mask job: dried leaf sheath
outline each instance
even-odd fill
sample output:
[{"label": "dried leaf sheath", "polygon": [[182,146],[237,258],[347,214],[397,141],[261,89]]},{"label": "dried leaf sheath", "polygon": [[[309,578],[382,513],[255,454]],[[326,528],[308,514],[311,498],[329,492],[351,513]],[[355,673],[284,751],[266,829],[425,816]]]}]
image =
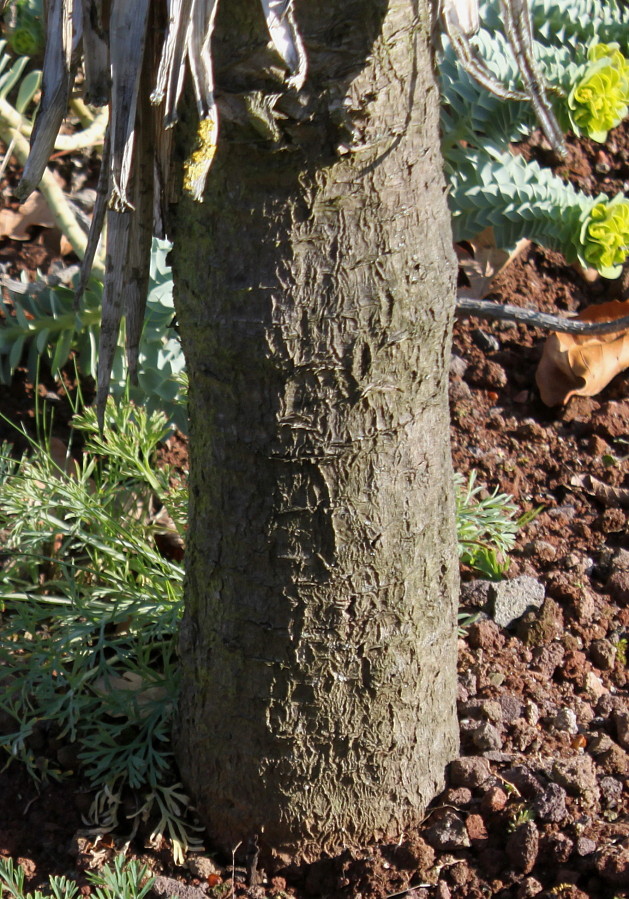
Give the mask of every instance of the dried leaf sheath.
[{"label": "dried leaf sheath", "polygon": [[124,0],[114,0],[110,22],[110,60],[112,77],[111,96],[111,188],[110,205],[119,211],[129,208],[130,204],[127,194],[130,188],[129,180],[131,175],[135,122],[139,85],[144,52],[149,6],[149,0],[134,0],[133,4]]},{"label": "dried leaf sheath", "polygon": [[79,308],[81,300],[87,284],[104,224],[109,192],[110,157],[110,126],[108,125],[106,130],[102,153],[101,166],[97,188],[96,199],[93,211],[85,254],[81,264],[78,282],[75,291],[75,308]]},{"label": "dried leaf sheath", "polygon": [[82,0],[83,16],[83,63],[86,83],[85,102],[90,105],[97,106],[103,106],[107,104],[109,97],[109,74],[108,47],[105,38],[107,31],[107,24],[104,19],[104,0]]},{"label": "dried leaf sheath", "polygon": [[267,25],[271,39],[277,51],[286,64],[291,74],[288,83],[289,87],[300,90],[305,80],[307,71],[307,60],[304,47],[296,24],[293,12],[293,0],[261,0],[262,5]]},{"label": "dried leaf sheath", "polygon": [[96,401],[99,424],[102,430],[106,402],[109,391],[110,380],[123,310],[125,284],[127,279],[127,262],[131,224],[131,216],[129,212],[119,212],[109,208],[107,215],[107,243],[106,266],[102,303],[102,314],[99,344],[97,387]]},{"label": "dried leaf sheath", "polygon": [[[124,308],[126,319],[126,342],[128,367],[131,383],[138,384],[138,372],[139,344],[144,321],[150,273],[150,257],[153,232],[154,180],[153,121],[155,111],[149,100],[151,78],[150,59],[145,59],[140,84],[140,92],[137,111],[133,182],[133,211],[129,213],[131,220],[128,253],[125,261]],[[147,45],[147,56],[150,56],[150,49]]]},{"label": "dried leaf sheath", "polygon": [[71,64],[73,0],[49,0],[47,18],[47,36],[42,78],[42,96],[31,138],[31,148],[16,194],[22,200],[29,196],[40,182],[54,146],[63,119],[67,112],[68,101],[73,77]]},{"label": "dried leaf sheath", "polygon": [[165,99],[164,126],[169,129],[177,120],[177,106],[181,93],[185,71],[186,49],[186,41],[194,0],[170,0],[168,29],[162,52],[158,70],[156,86],[151,96],[151,102],[157,105]]}]

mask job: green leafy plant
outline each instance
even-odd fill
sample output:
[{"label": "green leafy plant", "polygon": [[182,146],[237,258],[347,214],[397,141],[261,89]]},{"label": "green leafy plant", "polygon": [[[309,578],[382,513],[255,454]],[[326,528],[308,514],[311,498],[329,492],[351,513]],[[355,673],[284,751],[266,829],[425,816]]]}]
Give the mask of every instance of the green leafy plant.
[{"label": "green leafy plant", "polygon": [[484,486],[477,483],[477,472],[473,469],[466,482],[461,473],[455,473],[455,489],[456,519],[459,556],[462,563],[478,571],[490,580],[500,580],[507,572],[509,566],[508,553],[514,548],[518,531],[539,513],[539,508],[521,515],[511,495],[498,492],[498,488],[486,496]]},{"label": "green leafy plant", "polygon": [[[81,309],[74,309],[74,292],[68,287],[47,285],[43,281],[33,285],[24,280],[24,293],[12,290],[10,300],[0,298],[0,309],[4,316],[0,331],[0,380],[6,383],[27,352],[27,362],[30,378],[35,379],[40,355],[45,358],[54,373],[62,367],[72,353],[76,354],[79,370],[83,375],[95,377],[101,313],[102,285],[96,279],[92,279],[84,296]],[[167,258],[171,243],[154,239],[151,260],[151,279],[140,347],[138,387],[128,387],[123,334],[115,357],[112,378],[112,393],[118,398],[128,393],[137,404],[145,404],[149,411],[161,409],[172,423],[185,431],[187,421],[183,398],[185,388],[182,380],[185,364],[180,342],[173,324],[175,315],[172,294],[172,274]]]},{"label": "green leafy plant", "polygon": [[586,263],[590,265],[607,277],[614,277],[620,274],[624,260],[629,250],[629,202],[619,194],[614,200],[596,202],[589,212],[583,223],[581,233],[582,255]]},{"label": "green leafy plant", "polygon": [[38,757],[32,746],[32,734],[42,728],[76,748],[82,772],[96,792],[92,810],[93,821],[115,827],[123,798],[131,792],[136,798],[135,824],[145,821],[155,839],[163,833],[171,838],[178,858],[192,838],[186,818],[187,798],[175,781],[170,743],[170,722],[177,689],[176,635],[182,608],[182,564],[160,555],[147,511],[154,502],[163,503],[180,535],[184,531],[186,485],[173,486],[173,473],[154,467],[154,450],[168,429],[165,416],[122,402],[108,401],[104,432],[101,436],[92,409],[75,418],[75,427],[87,439],[82,460],[55,460],[46,448],[33,445],[31,454],[17,465],[6,460],[0,494],[0,528],[6,533],[0,569],[0,598],[4,602],[3,626],[0,632],[0,660],[4,669],[0,706],[15,722],[15,730],[0,739],[10,758],[21,759],[35,777],[63,775],[49,760]]},{"label": "green leafy plant", "polygon": [[[154,883],[154,878],[148,876],[148,869],[134,860],[127,862],[122,854],[115,858],[113,865],[107,865],[97,872],[87,872],[87,878],[94,888],[93,893],[97,899],[144,899]],[[76,883],[63,876],[50,876],[49,881],[49,891],[45,893],[41,891],[27,892],[24,883],[25,879],[23,867],[14,865],[12,859],[0,858],[0,898],[7,894],[14,899],[74,899],[80,894]]]},{"label": "green leafy plant", "polygon": [[585,135],[599,142],[605,142],[608,132],[622,122],[629,112],[629,64],[621,52],[618,43],[609,44],[599,43],[591,46],[588,52],[588,65],[582,77],[573,87],[568,97],[568,107],[571,124],[576,133]]},{"label": "green leafy plant", "polygon": [[629,202],[621,193],[612,200],[603,195],[593,198],[574,188],[537,163],[509,153],[485,152],[472,149],[452,154],[447,164],[451,184],[450,201],[455,241],[469,240],[488,227],[493,227],[497,246],[511,247],[524,236],[552,249],[562,252],[568,262],[580,262],[584,267],[593,266],[606,277],[617,277],[629,248]]},{"label": "green leafy plant", "polygon": [[[604,141],[609,130],[619,124],[627,114],[626,60],[622,50],[627,44],[629,14],[625,8],[618,10],[617,19],[612,23],[604,10],[594,9],[598,4],[585,2],[592,10],[592,16],[580,18],[580,25],[571,31],[569,23],[574,21],[574,11],[544,0],[533,0],[531,7],[536,27],[534,31],[534,54],[552,99],[555,113],[564,128]],[[510,143],[525,138],[537,125],[531,105],[523,101],[495,96],[466,71],[449,42],[445,40],[439,64],[443,103],[442,118],[443,144],[445,156],[461,140],[476,148],[490,147],[504,152]],[[521,76],[503,31],[502,17],[498,2],[491,0],[481,7],[482,26],[472,40],[474,49],[494,77],[512,91],[522,90]],[[563,14],[563,24],[554,30],[548,27],[547,17],[558,19]]]},{"label": "green leafy plant", "polygon": [[[609,278],[618,276],[629,249],[629,202],[623,195],[591,197],[572,187],[551,171],[508,151],[511,143],[524,139],[537,125],[530,104],[494,96],[472,78],[459,61],[451,45],[446,40],[439,67],[442,90],[443,151],[451,187],[449,198],[456,240],[471,239],[491,225],[498,247],[512,248],[523,237],[563,253],[569,263],[577,261]],[[605,6],[589,0],[581,1],[592,13],[591,21],[582,19],[578,28],[566,23],[558,32],[544,26],[544,15],[574,23],[572,11],[564,9],[563,1],[536,0],[531,5],[536,25],[535,55],[553,100],[555,114],[563,127],[604,142],[610,129],[620,123],[629,111],[629,66],[620,43],[608,39],[629,33],[629,14],[625,8],[618,9],[618,20],[611,19]],[[498,5],[494,0],[485,4],[480,15],[484,26],[472,40],[478,53],[497,80],[513,90],[521,89],[517,65],[503,33]]]},{"label": "green leafy plant", "polygon": [[44,17],[42,0],[19,0],[11,4],[5,17],[5,28],[12,51],[18,55],[33,56],[41,54],[44,48],[45,36]]}]

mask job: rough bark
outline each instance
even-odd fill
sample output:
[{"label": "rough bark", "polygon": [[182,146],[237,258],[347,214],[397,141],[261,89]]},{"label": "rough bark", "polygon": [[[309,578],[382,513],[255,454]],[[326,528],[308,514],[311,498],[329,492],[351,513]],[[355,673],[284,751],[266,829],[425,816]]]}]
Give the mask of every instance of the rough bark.
[{"label": "rough bark", "polygon": [[456,753],[455,689],[457,568],[449,450],[446,378],[454,300],[451,239],[439,153],[438,96],[431,65],[429,12],[425,0],[298,0],[295,7],[310,59],[310,76],[300,105],[287,96],[277,104],[286,115],[267,128],[242,124],[241,106],[272,92],[267,40],[258,10],[247,0],[223,2],[214,42],[224,126],[202,205],[183,199],[176,208],[174,266],[178,317],[190,375],[191,512],[187,556],[187,607],[181,638],[183,681],[176,740],[180,768],[211,838],[227,849],[258,834],[262,851],[309,859],[381,838],[393,838],[417,824],[443,779],[444,766]]}]

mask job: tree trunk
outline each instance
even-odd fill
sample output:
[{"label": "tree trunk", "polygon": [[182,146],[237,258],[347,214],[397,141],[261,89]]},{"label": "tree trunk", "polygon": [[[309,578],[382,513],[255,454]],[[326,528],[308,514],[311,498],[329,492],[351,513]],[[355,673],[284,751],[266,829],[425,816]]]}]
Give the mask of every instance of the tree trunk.
[{"label": "tree trunk", "polygon": [[251,0],[222,3],[214,44],[224,122],[203,205],[183,199],[175,210],[173,259],[178,315],[190,379],[191,510],[187,556],[187,602],[181,637],[182,691],[175,738],[180,769],[211,838],[228,850],[257,834],[263,850],[306,860],[378,839],[397,837],[420,821],[427,804],[443,784],[444,767],[457,751],[455,696],[457,569],[448,433],[447,380],[453,300],[454,261],[439,150],[438,95],[431,63],[429,10],[425,0],[296,0],[296,14],[306,45],[311,72],[301,95],[280,97],[277,117],[251,114],[271,92],[278,61],[268,48],[262,17]]}]

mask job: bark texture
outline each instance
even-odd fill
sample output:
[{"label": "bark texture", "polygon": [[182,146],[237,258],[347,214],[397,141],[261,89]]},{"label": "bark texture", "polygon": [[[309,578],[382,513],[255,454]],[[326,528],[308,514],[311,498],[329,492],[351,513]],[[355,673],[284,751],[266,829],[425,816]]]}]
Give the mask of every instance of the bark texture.
[{"label": "bark texture", "polygon": [[438,95],[431,65],[429,11],[423,0],[297,0],[296,13],[309,55],[310,75],[303,95],[281,97],[270,120],[264,110],[279,63],[268,50],[261,15],[249,0],[223,2],[214,42],[223,126],[203,205],[182,199],[174,214],[174,267],[178,315],[190,376],[191,454],[191,512],[187,557],[187,609],[181,635],[183,683],[175,738],[181,771],[211,838],[227,849],[258,834],[261,850],[307,860],[379,838],[395,838],[420,820],[458,746],[455,707],[457,561],[449,452],[446,379],[454,298],[454,262],[439,152]]}]

